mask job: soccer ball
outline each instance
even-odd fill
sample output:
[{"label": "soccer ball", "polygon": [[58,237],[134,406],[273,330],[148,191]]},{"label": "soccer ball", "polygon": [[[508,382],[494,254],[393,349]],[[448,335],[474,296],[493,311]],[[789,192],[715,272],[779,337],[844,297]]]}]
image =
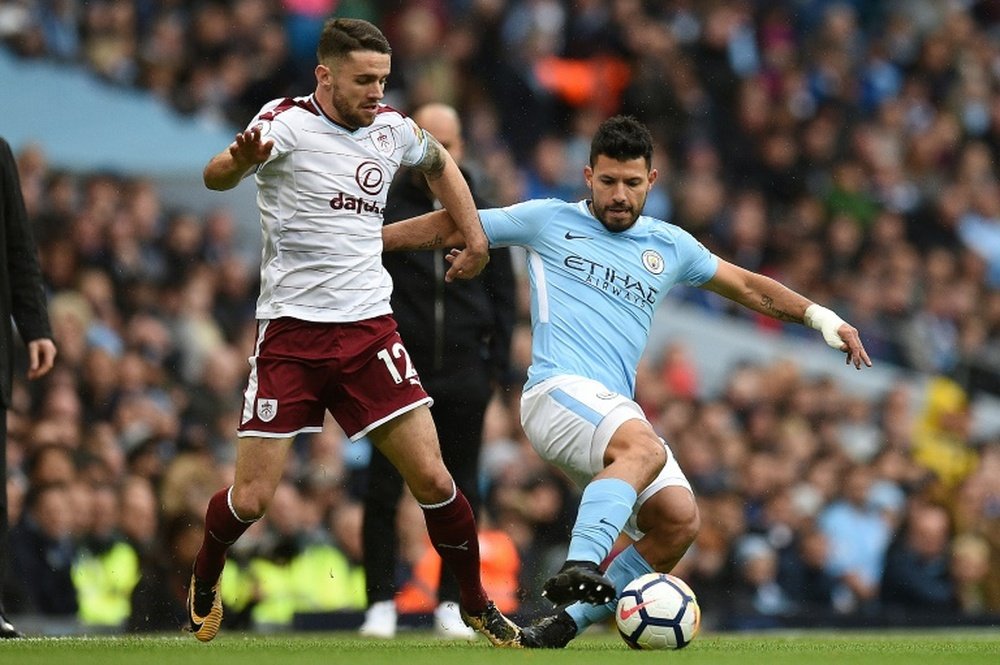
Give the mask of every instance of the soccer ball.
[{"label": "soccer ball", "polygon": [[697,634],[700,626],[700,610],[695,595],[688,585],[679,578],[668,574],[654,572],[640,576],[625,586],[619,598],[615,614],[618,630],[624,641],[633,649],[659,650],[684,648]]}]

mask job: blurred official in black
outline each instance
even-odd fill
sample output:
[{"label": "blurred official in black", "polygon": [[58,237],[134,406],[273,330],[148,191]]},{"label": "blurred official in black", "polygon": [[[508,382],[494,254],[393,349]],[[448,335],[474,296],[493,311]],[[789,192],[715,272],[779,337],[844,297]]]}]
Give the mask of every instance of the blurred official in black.
[{"label": "blurred official in black", "polygon": [[[438,431],[444,462],[475,511],[481,506],[478,473],[484,414],[495,389],[507,379],[510,363],[510,344],[515,315],[515,287],[509,249],[492,250],[490,262],[478,278],[445,283],[446,250],[384,253],[383,262],[393,279],[392,309],[401,335],[426,391],[435,400],[431,410]],[[369,608],[361,634],[386,638],[395,636],[396,616],[394,604],[397,545],[396,516],[403,485],[399,473],[379,451],[373,449],[363,523],[364,559]],[[387,224],[441,208],[419,173],[403,168],[397,175],[389,191],[384,217]],[[460,120],[454,108],[441,104],[430,104],[415,111],[412,119],[435,137],[461,166],[463,151]],[[452,575],[442,568],[434,626],[440,636],[471,640],[475,634],[462,623],[457,609],[458,587]],[[476,187],[469,181],[478,209],[489,206],[476,195]]]},{"label": "blurred official in black", "polygon": [[0,328],[0,480],[4,481],[0,494],[0,638],[22,637],[20,632],[5,618],[3,604],[3,583],[7,573],[7,549],[8,517],[6,487],[6,464],[7,410],[10,406],[14,359],[14,337],[11,318],[27,346],[28,356],[27,379],[36,379],[46,374],[52,368],[56,354],[49,321],[37,250],[28,219],[15,160],[9,144],[0,137],[0,316],[5,322]]}]

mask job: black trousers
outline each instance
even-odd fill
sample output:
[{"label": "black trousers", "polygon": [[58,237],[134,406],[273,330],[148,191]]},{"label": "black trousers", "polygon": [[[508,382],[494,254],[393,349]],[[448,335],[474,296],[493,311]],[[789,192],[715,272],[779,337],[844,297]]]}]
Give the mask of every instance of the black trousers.
[{"label": "black trousers", "polygon": [[[445,465],[476,512],[481,502],[478,487],[478,474],[484,414],[492,393],[492,387],[486,383],[451,385],[439,390],[424,378],[424,386],[435,401],[431,411],[435,422]],[[364,501],[363,540],[367,596],[369,604],[392,599],[397,591],[396,570],[398,547],[396,520],[403,484],[402,476],[381,452],[374,448],[368,474],[368,486]],[[457,579],[442,565],[438,594],[439,602],[459,600]]]},{"label": "black trousers", "polygon": [[8,518],[8,503],[6,475],[7,421],[7,409],[0,406],[0,480],[3,484],[0,488],[0,615],[4,612],[4,600],[5,584],[8,573],[8,533],[9,529]]}]

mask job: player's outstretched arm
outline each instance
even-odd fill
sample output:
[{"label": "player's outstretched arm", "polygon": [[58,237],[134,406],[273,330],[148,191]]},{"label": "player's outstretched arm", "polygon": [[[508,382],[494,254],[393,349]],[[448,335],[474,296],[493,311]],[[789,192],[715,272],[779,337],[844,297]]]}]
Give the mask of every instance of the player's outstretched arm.
[{"label": "player's outstretched arm", "polygon": [[262,141],[259,128],[255,127],[237,134],[233,143],[210,160],[203,172],[203,179],[207,188],[218,191],[231,189],[237,186],[242,179],[251,169],[267,160],[274,145],[273,140]]},{"label": "player's outstretched arm", "polygon": [[832,311],[815,303],[773,279],[745,269],[725,261],[720,260],[718,269],[714,277],[701,286],[751,309],[780,320],[803,324],[820,331],[828,345],[846,354],[846,362],[860,369],[863,364],[870,367],[872,363],[860,339],[858,331]]},{"label": "player's outstretched arm", "polygon": [[464,247],[465,240],[448,211],[442,209],[411,218],[385,225],[382,229],[383,252],[393,251],[428,250],[449,247]]},{"label": "player's outstretched arm", "polygon": [[489,248],[469,186],[453,158],[433,136],[427,133],[428,146],[424,159],[415,167],[423,172],[431,190],[451,216],[463,236],[466,249],[458,259],[453,262],[446,275],[447,282],[457,278],[468,279],[477,275],[489,261]]}]

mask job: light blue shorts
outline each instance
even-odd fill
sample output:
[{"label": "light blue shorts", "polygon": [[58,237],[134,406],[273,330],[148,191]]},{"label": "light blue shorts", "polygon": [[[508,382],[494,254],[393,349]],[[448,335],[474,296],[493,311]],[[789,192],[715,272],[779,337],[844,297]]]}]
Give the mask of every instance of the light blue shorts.
[{"label": "light blue shorts", "polygon": [[[624,395],[610,391],[598,381],[572,375],[563,375],[544,380],[524,392],[521,399],[521,423],[533,447],[542,458],[560,468],[582,489],[604,468],[603,458],[610,440],[619,427],[628,420],[637,419],[648,422],[639,404]],[[631,516],[623,531],[635,540],[643,536],[637,525],[637,514],[643,503],[660,489],[669,486],[691,487],[668,445],[663,441],[667,454],[667,462],[657,477],[639,494]]]}]

